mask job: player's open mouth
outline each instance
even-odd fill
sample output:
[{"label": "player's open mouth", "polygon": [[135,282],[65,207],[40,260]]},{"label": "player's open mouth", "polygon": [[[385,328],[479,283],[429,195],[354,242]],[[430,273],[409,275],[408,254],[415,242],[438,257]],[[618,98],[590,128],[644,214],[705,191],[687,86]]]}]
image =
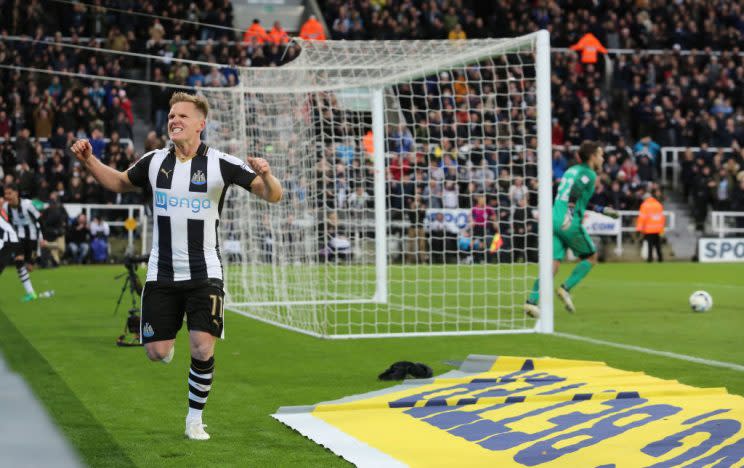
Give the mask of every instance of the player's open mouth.
[{"label": "player's open mouth", "polygon": [[171,133],[174,134],[180,133],[184,130],[183,129],[182,127],[175,127],[171,128]]}]

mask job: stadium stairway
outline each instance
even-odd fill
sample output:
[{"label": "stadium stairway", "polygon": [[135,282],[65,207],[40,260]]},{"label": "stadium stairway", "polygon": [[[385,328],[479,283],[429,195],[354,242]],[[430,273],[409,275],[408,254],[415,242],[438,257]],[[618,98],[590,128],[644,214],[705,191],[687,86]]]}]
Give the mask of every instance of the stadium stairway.
[{"label": "stadium stairway", "polygon": [[[150,103],[151,101],[150,86],[128,86],[128,96],[133,102],[132,110],[134,115],[134,123],[132,127],[133,139],[136,151],[141,154],[144,149],[144,143],[148,134],[152,127],[150,119]],[[147,80],[147,70],[140,68],[133,67],[124,71],[125,77],[137,80]]]},{"label": "stadium stairway", "polygon": [[81,467],[82,465],[64,437],[59,432],[41,404],[37,401],[27,384],[21,377],[10,370],[0,354],[0,416],[0,467],[51,467],[66,468]]},{"label": "stadium stairway", "polygon": [[275,0],[232,0],[234,15],[234,27],[245,29],[249,27],[254,19],[259,19],[262,25],[267,32],[273,27],[274,21],[278,20],[286,31],[291,32],[299,31],[305,18],[305,13],[306,5],[304,0],[285,0],[278,2]]},{"label": "stadium stairway", "polygon": [[694,230],[689,229],[695,226],[687,204],[681,194],[671,190],[666,192],[667,197],[664,203],[665,210],[674,211],[676,218],[676,224],[675,229],[667,232],[666,235],[667,242],[670,246],[675,258],[679,260],[689,261],[696,254],[697,236]]}]

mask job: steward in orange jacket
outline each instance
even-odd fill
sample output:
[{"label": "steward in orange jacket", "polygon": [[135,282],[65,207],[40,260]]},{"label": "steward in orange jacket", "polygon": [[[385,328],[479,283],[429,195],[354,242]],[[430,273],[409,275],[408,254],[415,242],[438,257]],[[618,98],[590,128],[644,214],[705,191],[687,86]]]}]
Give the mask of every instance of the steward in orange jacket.
[{"label": "steward in orange jacket", "polygon": [[327,39],[322,25],[315,17],[314,15],[311,15],[301,28],[300,33],[300,38],[307,40],[319,40],[323,41]]},{"label": "steward in orange jacket", "polygon": [[255,37],[258,44],[264,44],[269,38],[264,28],[260,24],[260,20],[254,18],[252,25],[244,32],[243,37],[243,42],[247,43],[251,43],[253,38]]},{"label": "steward in orange jacket", "polygon": [[608,51],[592,33],[587,33],[575,44],[569,47],[572,50],[577,51],[581,51],[581,62],[587,64],[593,64],[597,62],[597,52],[606,54]]},{"label": "steward in orange jacket", "polygon": [[275,21],[272,29],[268,34],[269,42],[273,44],[280,45],[284,45],[288,43],[290,39],[287,33],[281,26],[280,21]]},{"label": "steward in orange jacket", "polygon": [[646,194],[640,208],[639,215],[636,224],[636,230],[644,235],[644,239],[647,243],[648,247],[648,262],[653,262],[653,250],[656,250],[658,256],[659,262],[663,261],[660,235],[664,233],[666,219],[663,210],[663,204],[650,194]]}]

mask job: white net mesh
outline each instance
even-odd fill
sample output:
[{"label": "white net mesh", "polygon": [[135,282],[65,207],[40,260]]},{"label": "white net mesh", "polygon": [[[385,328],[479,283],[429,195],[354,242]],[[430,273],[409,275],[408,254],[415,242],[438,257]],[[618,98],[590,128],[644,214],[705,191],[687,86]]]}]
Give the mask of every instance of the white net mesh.
[{"label": "white net mesh", "polygon": [[[535,39],[530,36],[510,40],[370,42],[303,42],[300,58],[282,68],[242,69],[240,89],[203,90],[212,107],[207,143],[242,158],[248,154],[266,158],[285,187],[285,198],[273,206],[237,190],[230,193],[223,208],[222,255],[225,265],[230,309],[308,333],[327,336],[533,331],[534,321],[525,317],[521,307],[537,274],[537,199]],[[383,91],[384,126],[375,127],[371,90]],[[375,171],[375,157],[384,157],[384,171]],[[375,217],[375,203],[383,203],[384,217]],[[373,128],[384,128],[383,140],[373,133]],[[385,178],[375,191],[375,175]],[[382,151],[375,146],[375,138],[385,143]]]}]

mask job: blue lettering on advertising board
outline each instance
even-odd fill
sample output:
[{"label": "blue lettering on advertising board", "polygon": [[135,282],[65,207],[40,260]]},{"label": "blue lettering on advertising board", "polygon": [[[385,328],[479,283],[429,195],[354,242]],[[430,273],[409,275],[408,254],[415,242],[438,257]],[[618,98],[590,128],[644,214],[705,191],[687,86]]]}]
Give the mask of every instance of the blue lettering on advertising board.
[{"label": "blue lettering on advertising board", "polygon": [[[533,466],[554,460],[560,457],[616,436],[635,428],[677,413],[683,408],[665,404],[658,404],[633,409],[620,413],[613,414],[599,421],[590,427],[559,435],[551,439],[540,441],[516,454],[514,460],[526,466]],[[632,419],[627,424],[615,425],[615,422],[635,415],[647,415],[641,419]],[[577,439],[577,442],[567,446],[556,447],[563,440]],[[630,399],[617,401],[634,401]]]},{"label": "blue lettering on advertising board", "polygon": [[[707,421],[652,443],[642,449],[642,453],[658,458],[683,445],[682,441],[691,435],[699,433],[707,433],[709,437],[696,446],[692,447],[683,453],[671,459],[651,466],[656,468],[680,466],[693,459],[707,452],[712,448],[723,443],[732,436],[738,433],[741,428],[741,423],[731,419],[716,419]],[[692,424],[698,421],[703,417],[708,417],[729,410],[718,410],[687,420],[682,424]]]}]

